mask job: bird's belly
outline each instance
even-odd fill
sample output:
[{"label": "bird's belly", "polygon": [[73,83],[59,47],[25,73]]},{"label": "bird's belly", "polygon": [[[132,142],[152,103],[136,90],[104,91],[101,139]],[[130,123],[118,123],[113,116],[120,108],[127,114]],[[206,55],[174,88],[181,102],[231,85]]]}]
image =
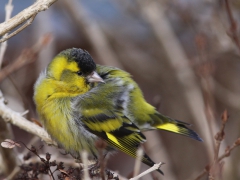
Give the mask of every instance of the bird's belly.
[{"label": "bird's belly", "polygon": [[60,103],[57,104],[53,103],[48,103],[47,108],[43,109],[41,114],[44,126],[47,131],[51,136],[54,140],[56,140],[61,148],[65,149],[65,151],[71,153],[75,158],[79,158],[80,156],[81,151],[86,150],[90,156],[96,157],[98,152],[97,148],[95,146],[95,142],[98,138],[98,137],[88,131],[82,126],[78,123],[72,118],[71,111],[66,110],[68,109],[66,108],[70,106],[63,106],[62,107]]}]

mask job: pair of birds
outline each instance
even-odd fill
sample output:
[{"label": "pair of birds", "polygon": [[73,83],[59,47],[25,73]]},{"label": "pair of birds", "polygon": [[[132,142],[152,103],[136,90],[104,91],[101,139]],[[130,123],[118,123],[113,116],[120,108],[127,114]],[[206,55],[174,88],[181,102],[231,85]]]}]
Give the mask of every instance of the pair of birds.
[{"label": "pair of birds", "polygon": [[[94,61],[88,52],[81,49],[73,48],[62,51],[51,61],[46,70],[41,73],[34,87],[34,98],[39,116],[46,130],[59,144],[62,147],[76,158],[80,158],[80,153],[83,149],[87,151],[92,158],[98,159],[98,150],[94,143],[100,138],[107,142],[107,146],[104,151],[104,155],[117,149],[135,158],[136,158],[136,152],[140,145],[146,141],[146,139],[142,132],[149,130],[159,129],[168,131],[187,136],[196,140],[202,141],[200,137],[192,130],[188,128],[188,123],[172,119],[157,112],[155,108],[146,102],[140,89],[129,73],[117,68],[99,65],[96,65]],[[147,154],[144,154],[141,161],[152,167],[155,163],[149,158]],[[158,171],[163,174],[160,168]]]}]

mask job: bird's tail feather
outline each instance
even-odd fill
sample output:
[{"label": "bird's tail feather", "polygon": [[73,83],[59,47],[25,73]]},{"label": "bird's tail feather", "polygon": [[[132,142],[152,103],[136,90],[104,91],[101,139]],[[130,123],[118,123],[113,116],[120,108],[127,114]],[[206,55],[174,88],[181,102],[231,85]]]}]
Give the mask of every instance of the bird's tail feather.
[{"label": "bird's tail feather", "polygon": [[188,127],[186,127],[192,125],[178,120],[174,120],[170,118],[157,113],[156,115],[155,113],[155,117],[158,117],[158,120],[155,120],[155,124],[153,126],[158,129],[164,130],[179,134],[186,136],[199,141],[203,141],[196,132],[191,129]]}]

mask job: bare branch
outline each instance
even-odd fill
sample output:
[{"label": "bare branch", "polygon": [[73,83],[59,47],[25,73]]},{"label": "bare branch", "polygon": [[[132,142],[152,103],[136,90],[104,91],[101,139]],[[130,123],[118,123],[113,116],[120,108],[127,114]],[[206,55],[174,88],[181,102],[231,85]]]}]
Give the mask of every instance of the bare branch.
[{"label": "bare branch", "polygon": [[219,163],[220,161],[218,157],[219,157],[219,152],[221,143],[225,136],[224,130],[226,123],[228,120],[228,115],[227,110],[225,110],[222,115],[222,125],[220,130],[217,134],[216,132],[215,138],[216,142],[214,154],[214,160],[209,171],[209,179],[213,179],[220,174],[220,163]]},{"label": "bare branch", "polygon": [[226,148],[225,153],[221,155],[218,159],[218,161],[220,161],[225,158],[229,156],[230,156],[231,152],[237,147],[240,146],[240,138],[238,138],[231,146]]},{"label": "bare branch", "polygon": [[3,42],[4,42],[14,36],[20,32],[28,26],[31,25],[31,24],[35,18],[37,14],[33,15],[28,21],[27,19],[27,22],[15,31],[8,35],[6,33],[0,41],[0,43]]},{"label": "bare branch", "polygon": [[226,148],[224,153],[220,156],[219,157],[219,153],[220,145],[225,135],[224,130],[226,123],[228,120],[228,115],[226,110],[225,110],[222,115],[222,125],[220,131],[215,135],[216,145],[214,155],[214,160],[212,164],[210,164],[206,165],[205,169],[195,178],[195,180],[199,180],[208,173],[209,173],[208,177],[210,178],[208,179],[215,179],[216,176],[219,175],[221,167],[221,162],[224,158],[229,157],[231,153],[236,147],[240,146],[240,138],[239,138],[230,146],[229,146]]},{"label": "bare branch", "polygon": [[[240,146],[240,138],[239,138],[229,147],[227,147],[224,153],[225,154],[223,154],[219,157],[218,158],[218,162],[222,161],[224,158],[229,157],[231,153],[236,147]],[[199,174],[194,180],[199,180],[209,172],[209,165],[207,165],[205,169],[200,173]]]},{"label": "bare branch", "polygon": [[153,164],[155,165],[153,166],[147,170],[135,177],[130,179],[131,180],[136,180],[152,172],[153,171],[154,171],[160,168],[164,163],[161,162],[157,164]]},{"label": "bare branch", "polygon": [[0,115],[6,123],[7,122],[8,122],[19,127],[20,128],[26,131],[39,137],[48,144],[51,145],[57,146],[57,143],[51,139],[49,135],[44,129],[22,117],[21,114],[14,111],[8,107],[4,104],[4,100],[1,90],[0,93]]},{"label": "bare branch", "polygon": [[[6,13],[5,22],[9,20],[10,19],[13,8],[12,4],[12,0],[9,0],[9,1],[5,8]],[[2,42],[0,49],[0,67],[1,69],[4,54],[6,50],[7,44],[7,42],[3,43]],[[5,37],[8,35],[6,34],[3,36]]]},{"label": "bare branch", "polygon": [[[12,169],[17,166],[17,158],[15,155],[14,150],[12,151],[6,150],[8,149],[2,148],[0,146],[0,170],[1,168],[0,173],[4,173],[8,174],[11,173]],[[0,137],[0,141],[2,141],[7,138],[12,138],[12,134],[10,132],[10,127],[8,127],[6,123],[0,117],[0,131],[1,129]],[[12,0],[9,0],[7,5],[5,7],[6,14],[5,18],[5,22],[6,21],[10,19],[13,8],[12,4]],[[4,55],[7,47],[7,42],[5,42],[0,45],[0,70],[2,65]]]},{"label": "bare branch", "polygon": [[[25,9],[12,18],[5,22],[0,24],[0,36],[2,36],[12,30],[16,27],[30,19],[36,16],[39,12],[44,11],[50,7],[53,3],[57,1],[58,0],[37,0],[33,5]],[[20,29],[23,30],[24,28]]]}]

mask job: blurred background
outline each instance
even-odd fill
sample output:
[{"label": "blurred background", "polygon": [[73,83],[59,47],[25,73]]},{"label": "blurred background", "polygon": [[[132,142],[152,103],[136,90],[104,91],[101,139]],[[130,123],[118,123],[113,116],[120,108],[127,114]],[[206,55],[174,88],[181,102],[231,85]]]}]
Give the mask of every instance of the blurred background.
[{"label": "blurred background", "polygon": [[[145,133],[148,140],[143,146],[151,158],[156,162],[166,162],[162,169],[166,176],[161,176],[157,173],[143,177],[142,179],[150,179],[185,180],[196,179],[209,163],[213,162],[215,143],[214,137],[221,127],[221,116],[224,110],[228,110],[229,118],[225,128],[225,135],[220,147],[219,156],[223,154],[226,148],[234,143],[240,135],[240,80],[240,48],[238,38],[231,38],[239,34],[239,29],[232,26],[240,23],[239,13],[240,5],[239,0],[228,0],[235,22],[229,20],[229,13],[226,8],[226,0],[204,0],[200,1],[184,0],[93,0],[73,0],[69,1],[59,0],[47,10],[38,14],[31,25],[9,40],[6,52],[3,59],[2,69],[5,73],[0,72],[0,88],[12,109],[18,112],[30,111],[25,117],[30,120],[38,119],[33,100],[33,86],[39,74],[48,64],[54,56],[64,49],[75,47],[85,49],[91,54],[97,64],[101,64],[115,66],[130,72],[141,88],[147,101],[154,106],[163,114],[192,124],[192,128],[201,136],[204,142],[198,142],[191,139],[166,132],[154,131]],[[231,180],[240,179],[240,149],[236,148],[231,155],[223,160],[219,178]],[[133,170],[135,160],[120,152],[108,159],[107,167],[111,170],[116,171],[123,176],[128,177]],[[28,144],[33,139],[32,135],[12,125],[11,129],[12,139]],[[13,1],[14,8],[12,17],[36,2],[31,0],[26,1]],[[0,21],[3,22],[5,17],[5,5],[9,1],[4,0],[0,2]],[[49,152],[57,157],[58,149],[45,146],[41,151],[44,153]],[[5,163],[1,163],[2,178],[6,177],[10,171]],[[23,153],[24,148],[17,148],[19,156]],[[7,72],[3,70],[12,66],[16,68]],[[142,164],[141,171],[149,168]],[[206,174],[200,179],[209,179]],[[5,161],[3,157],[3,152],[0,160]]]}]

